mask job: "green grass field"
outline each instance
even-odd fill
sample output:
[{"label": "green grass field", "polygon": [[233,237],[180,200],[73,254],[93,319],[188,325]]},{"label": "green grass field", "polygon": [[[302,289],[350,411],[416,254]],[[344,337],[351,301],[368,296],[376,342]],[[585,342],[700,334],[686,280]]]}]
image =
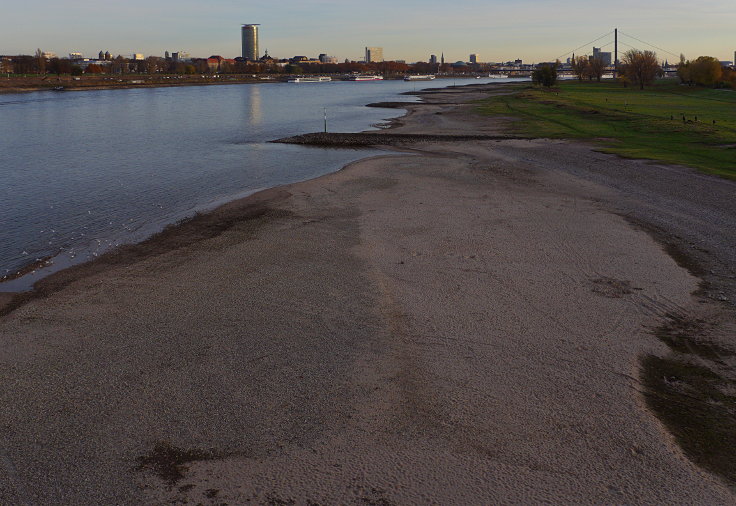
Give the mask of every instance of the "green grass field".
[{"label": "green grass field", "polygon": [[593,82],[562,81],[552,91],[521,85],[513,95],[498,96],[479,101],[479,109],[483,114],[518,118],[510,124],[515,133],[532,137],[589,139],[601,146],[601,151],[612,153],[627,157],[649,159],[691,166],[708,173],[736,179],[736,91],[682,86],[672,81],[663,81],[643,91],[611,81]]}]

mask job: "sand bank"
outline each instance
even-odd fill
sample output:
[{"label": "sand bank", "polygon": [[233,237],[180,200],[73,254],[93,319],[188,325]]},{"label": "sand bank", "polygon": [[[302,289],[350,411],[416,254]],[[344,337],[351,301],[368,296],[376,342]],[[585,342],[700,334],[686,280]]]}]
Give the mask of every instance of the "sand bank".
[{"label": "sand bank", "polygon": [[[720,480],[692,464],[643,401],[638,359],[646,354],[665,355],[669,351],[651,332],[669,314],[694,311],[699,280],[674,261],[656,240],[607,207],[613,189],[530,161],[570,149],[568,144],[544,141],[475,139],[407,147],[412,152],[358,161],[337,173],[265,193],[218,210],[209,218],[118,253],[118,260],[86,265],[50,278],[43,298],[28,299],[0,321],[0,373],[3,379],[0,421],[0,503],[198,503],[259,504],[570,503],[733,503],[733,494]],[[433,104],[412,109],[393,133],[440,135],[502,135],[502,124],[470,115],[469,106],[448,105],[486,93],[450,90],[432,95]]]}]

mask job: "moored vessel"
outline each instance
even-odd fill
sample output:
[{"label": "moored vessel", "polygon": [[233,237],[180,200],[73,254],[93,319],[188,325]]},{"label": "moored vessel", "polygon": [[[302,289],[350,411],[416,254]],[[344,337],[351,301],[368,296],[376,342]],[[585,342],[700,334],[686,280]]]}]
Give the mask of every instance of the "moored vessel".
[{"label": "moored vessel", "polygon": [[436,77],[433,75],[408,75],[404,77],[404,81],[423,81],[434,80]]},{"label": "moored vessel", "polygon": [[329,82],[333,80],[329,77],[295,77],[297,78],[292,78],[287,81],[293,83],[312,83]]},{"label": "moored vessel", "polygon": [[349,81],[371,81],[384,80],[383,76],[377,75],[352,75],[354,76],[350,76],[346,79]]}]

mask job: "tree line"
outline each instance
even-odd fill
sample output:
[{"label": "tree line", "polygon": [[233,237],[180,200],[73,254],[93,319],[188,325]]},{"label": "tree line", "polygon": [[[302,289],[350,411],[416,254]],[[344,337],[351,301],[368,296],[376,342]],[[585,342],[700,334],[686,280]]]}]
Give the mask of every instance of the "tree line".
[{"label": "tree line", "polygon": [[[679,64],[677,69],[679,78],[683,84],[715,87],[731,87],[736,89],[736,71],[730,68],[722,66],[718,59],[707,56],[701,56],[692,61],[687,60],[681,55]],[[630,85],[637,86],[642,89],[653,84],[656,79],[665,75],[654,51],[631,49],[624,54],[618,66],[618,79],[625,87]],[[570,63],[573,74],[581,81],[586,78],[591,80],[595,79],[600,82],[606,69],[604,62],[599,58],[589,58],[585,56],[573,57]],[[532,73],[532,80],[537,84],[548,87],[553,86],[557,81],[557,71],[559,67],[559,61],[553,64],[542,64]]]},{"label": "tree line", "polygon": [[33,55],[9,56],[10,62],[8,72],[18,74],[69,74],[73,75],[90,74],[125,74],[129,73],[152,74],[284,74],[325,74],[376,73],[385,75],[400,74],[411,72],[426,74],[441,72],[449,73],[484,72],[491,70],[491,66],[487,64],[471,64],[466,67],[457,69],[448,64],[443,65],[420,62],[410,64],[392,61],[367,63],[361,62],[325,63],[310,61],[291,63],[284,65],[268,59],[261,61],[226,60],[221,59],[214,65],[205,58],[198,58],[182,61],[153,56],[148,57],[143,60],[133,60],[118,56],[103,64],[90,63],[84,69],[73,60],[56,58],[44,58],[40,49]]}]

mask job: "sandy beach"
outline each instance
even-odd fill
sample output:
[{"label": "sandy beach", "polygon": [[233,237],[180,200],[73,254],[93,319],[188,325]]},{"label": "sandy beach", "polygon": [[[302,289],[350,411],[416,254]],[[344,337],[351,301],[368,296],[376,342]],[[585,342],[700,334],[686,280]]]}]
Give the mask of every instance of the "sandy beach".
[{"label": "sandy beach", "polygon": [[[709,320],[709,339],[733,350],[733,247],[736,185],[690,171],[601,154],[584,145],[548,140],[505,139],[507,122],[476,116],[471,100],[506,91],[497,85],[446,89],[428,94],[386,134],[489,137],[398,143],[393,154],[361,160],[322,178],[273,189],[225,206],[135,246],[127,246],[95,262],[65,270],[37,284],[37,292],[7,301],[0,322],[0,436],[0,504],[535,504],[539,503],[734,504],[734,491],[723,478],[692,462],[665,424],[647,406],[641,370],[643,356],[668,357],[674,352],[653,332],[677,314]],[[733,355],[719,356],[726,370],[736,364]]]}]

